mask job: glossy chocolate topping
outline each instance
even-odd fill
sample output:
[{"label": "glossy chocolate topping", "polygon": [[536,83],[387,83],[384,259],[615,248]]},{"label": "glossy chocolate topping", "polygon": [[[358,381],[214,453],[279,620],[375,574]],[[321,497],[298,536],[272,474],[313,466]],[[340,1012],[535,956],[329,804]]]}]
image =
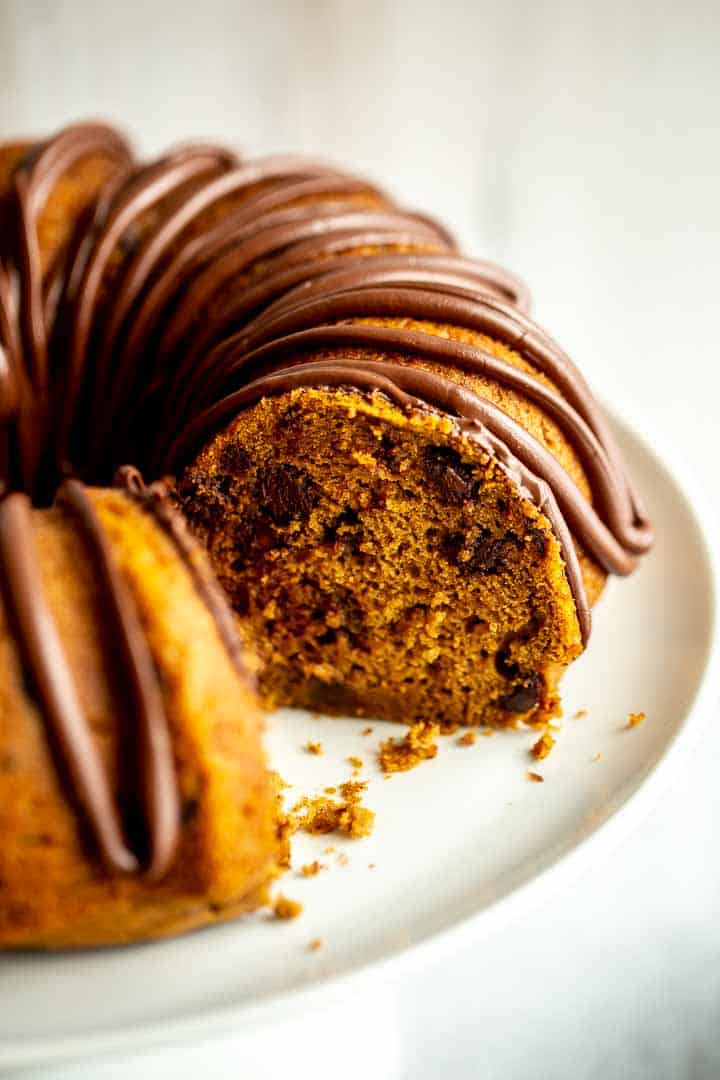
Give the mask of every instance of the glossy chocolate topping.
[{"label": "glossy chocolate topping", "polygon": [[137,754],[139,771],[142,778],[145,831],[143,860],[129,849],[104,765],[97,748],[45,592],[35,547],[32,514],[28,497],[22,493],[10,494],[0,502],[0,564],[3,593],[9,616],[15,626],[22,659],[46,721],[51,741],[59,752],[77,802],[87,820],[106,866],[113,871],[133,872],[146,862],[145,872],[153,879],[162,875],[170,865],[179,837],[179,805],[171,745],[157,673],[131,593],[115,564],[97,514],[81,483],[70,480],[60,491],[58,500],[77,522],[104,605],[107,630],[113,644],[113,657],[118,666],[119,681],[128,694],[128,707],[137,727],[122,732]]}]

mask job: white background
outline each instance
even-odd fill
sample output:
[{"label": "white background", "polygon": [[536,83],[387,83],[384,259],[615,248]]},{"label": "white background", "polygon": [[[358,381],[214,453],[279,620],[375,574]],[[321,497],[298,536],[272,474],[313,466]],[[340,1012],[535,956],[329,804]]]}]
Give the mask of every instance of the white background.
[{"label": "white background", "polygon": [[[428,2],[192,3],[49,2],[0,0],[0,137],[40,132],[82,116],[109,116],[125,126],[148,152],[192,135],[229,137],[250,152],[291,149],[315,152],[366,172],[412,203],[449,220],[470,251],[499,259],[530,280],[537,316],[580,362],[600,393],[642,430],[661,430],[694,467],[710,498],[717,500],[720,243],[720,7],[710,2]],[[291,1031],[207,1045],[44,1073],[42,1077],[256,1077],[326,1076],[530,1080],[697,1080],[720,1076],[720,731],[712,735],[652,818],[597,872],[518,925],[398,986],[381,985],[346,1011],[335,1005],[325,1016],[303,1017]]]}]

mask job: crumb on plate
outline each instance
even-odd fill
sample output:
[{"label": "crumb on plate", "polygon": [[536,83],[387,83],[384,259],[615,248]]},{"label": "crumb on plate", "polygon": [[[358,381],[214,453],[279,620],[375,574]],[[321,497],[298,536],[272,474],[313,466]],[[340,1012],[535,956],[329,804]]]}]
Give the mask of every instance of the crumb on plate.
[{"label": "crumb on plate", "polygon": [[303,909],[302,904],[287,897],[280,893],[275,899],[273,903],[273,913],[276,918],[282,920],[290,920],[294,919],[300,915]]},{"label": "crumb on plate", "polygon": [[555,738],[546,730],[533,745],[530,752],[533,757],[537,760],[543,760],[549,755],[555,744]]},{"label": "crumb on plate", "polygon": [[440,732],[439,725],[432,722],[418,721],[410,726],[405,736],[400,740],[390,738],[380,743],[378,752],[379,762],[383,772],[388,773],[411,770],[424,761],[434,758],[437,753],[437,738]]},{"label": "crumb on plate", "polygon": [[317,860],[315,860],[310,863],[305,864],[300,868],[300,872],[303,877],[312,877],[317,875],[322,870],[326,869],[326,866]]},{"label": "crumb on plate", "polygon": [[370,835],[374,826],[375,815],[373,811],[362,805],[362,795],[367,787],[367,782],[351,781],[341,784],[339,790],[342,799],[336,800],[325,796],[303,797],[293,809],[292,814],[296,828],[312,834],[323,834],[337,831],[355,839]]}]

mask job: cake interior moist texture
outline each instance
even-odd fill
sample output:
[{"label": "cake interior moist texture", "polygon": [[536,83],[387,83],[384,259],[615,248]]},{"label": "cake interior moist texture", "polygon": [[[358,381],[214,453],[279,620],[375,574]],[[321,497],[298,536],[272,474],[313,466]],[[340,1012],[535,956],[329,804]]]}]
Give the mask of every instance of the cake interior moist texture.
[{"label": "cake interior moist texture", "polygon": [[[125,137],[106,124],[73,125],[46,139],[0,146],[0,575],[3,714],[0,718],[0,944],[57,945],[135,940],[201,924],[257,905],[285,853],[261,743],[261,706],[287,705],[406,722],[542,725],[559,712],[559,676],[590,639],[591,611],[609,574],[628,575],[652,543],[652,531],[602,411],[570,357],[529,315],[529,291],[516,276],[489,262],[464,256],[443,224],[399,205],[382,189],[327,162],[287,155],[248,160],[225,146],[189,143],[147,163],[137,159]],[[198,543],[194,543],[175,509],[182,508]]]},{"label": "cake interior moist texture", "polygon": [[[233,422],[201,455],[180,484],[181,499],[262,659],[261,683],[269,703],[400,720],[506,724],[524,714],[545,719],[557,711],[557,677],[580,649],[574,603],[564,573],[558,542],[537,509],[517,498],[510,479],[467,439],[458,438],[446,418],[406,413],[378,398],[371,402],[350,391],[312,388],[265,400]],[[588,570],[591,585],[599,592],[602,578]]]}]

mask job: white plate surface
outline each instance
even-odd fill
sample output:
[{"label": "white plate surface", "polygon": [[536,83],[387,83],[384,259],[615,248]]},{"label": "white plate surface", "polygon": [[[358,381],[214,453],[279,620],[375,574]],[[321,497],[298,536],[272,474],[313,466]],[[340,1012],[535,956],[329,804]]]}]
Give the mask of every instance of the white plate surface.
[{"label": "white plate surface", "polygon": [[[58,1060],[65,1055],[81,1055],[279,1019],[347,987],[348,977],[377,970],[378,964],[426,957],[428,947],[460,943],[472,934],[486,933],[599,859],[639,819],[682,761],[714,697],[714,600],[717,578],[688,494],[687,477],[679,484],[648,447],[618,424],[619,437],[658,531],[657,547],[632,579],[612,583],[596,613],[592,647],[570,672],[564,686],[565,717],[553,754],[539,765],[529,758],[532,732],[494,734],[465,749],[452,737],[442,739],[437,759],[386,781],[374,763],[377,740],[399,732],[391,725],[375,724],[371,737],[360,734],[370,721],[318,719],[287,711],[272,718],[269,742],[273,764],[291,785],[289,800],[349,778],[348,755],[361,756],[369,786],[365,801],[378,815],[372,838],[342,842],[333,837],[296,837],[294,867],[318,857],[329,869],[308,880],[291,871],[280,881],[280,891],[304,903],[303,916],[287,924],[258,917],[168,942],[126,949],[43,956],[9,955],[0,959],[0,1067]],[[308,736],[323,743],[325,754],[316,758],[301,750]],[[645,711],[647,721],[630,731],[625,728],[629,712]],[[529,768],[545,775],[542,785],[528,780]],[[308,943],[322,938],[323,948],[309,952]],[[331,843],[336,853],[321,853]]]}]

